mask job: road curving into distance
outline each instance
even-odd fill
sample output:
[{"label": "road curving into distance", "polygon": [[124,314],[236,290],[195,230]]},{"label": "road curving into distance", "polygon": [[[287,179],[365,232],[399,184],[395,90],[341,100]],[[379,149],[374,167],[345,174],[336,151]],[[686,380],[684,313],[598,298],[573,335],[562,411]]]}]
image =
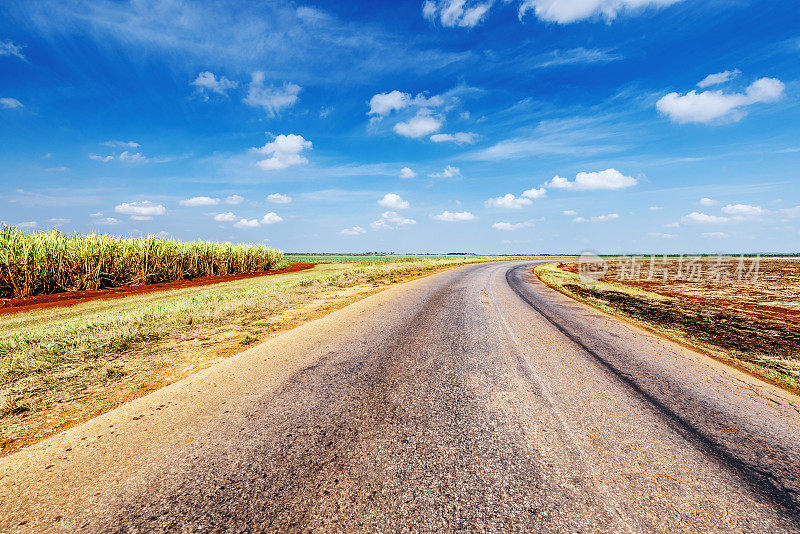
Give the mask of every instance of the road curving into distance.
[{"label": "road curving into distance", "polygon": [[531,273],[533,262],[502,262],[466,266],[390,288],[13,455],[0,460],[0,531],[412,531],[453,530],[567,532],[800,532],[800,398],[575,301],[542,285]]}]

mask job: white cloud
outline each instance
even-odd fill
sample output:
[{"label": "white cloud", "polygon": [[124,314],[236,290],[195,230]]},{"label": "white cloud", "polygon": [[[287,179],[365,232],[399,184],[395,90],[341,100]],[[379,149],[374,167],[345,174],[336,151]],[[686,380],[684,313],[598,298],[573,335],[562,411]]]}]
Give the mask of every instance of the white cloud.
[{"label": "white cloud", "polygon": [[620,218],[619,214],[615,213],[610,214],[602,215],[592,217],[588,219],[581,217],[577,217],[572,220],[575,222],[607,222],[613,220],[619,219]]},{"label": "white cloud", "polygon": [[458,132],[451,134],[435,134],[430,137],[431,141],[436,143],[449,142],[453,142],[460,145],[469,144],[474,144],[479,138],[478,134],[470,132]]},{"label": "white cloud", "polygon": [[252,79],[248,87],[248,92],[247,96],[243,101],[250,106],[263,108],[271,118],[273,117],[284,108],[291,106],[297,101],[301,87],[292,83],[285,83],[282,87],[266,86],[264,84],[266,76],[264,72],[257,71],[252,74]]},{"label": "white cloud", "polygon": [[21,229],[34,229],[38,227],[38,223],[35,221],[24,221],[26,222],[21,222],[16,224],[17,227]]},{"label": "white cloud", "polygon": [[492,228],[497,230],[504,231],[515,231],[527,227],[533,226],[533,222],[529,221],[519,223],[501,222],[497,222],[492,225]]},{"label": "white cloud", "polygon": [[265,155],[271,155],[272,157],[259,161],[258,166],[264,170],[277,170],[284,169],[291,166],[307,163],[307,159],[299,154],[302,150],[312,150],[312,143],[304,139],[301,135],[291,134],[286,135],[280,134],[272,141],[259,148],[253,148],[252,150]]},{"label": "white cloud", "polygon": [[89,154],[89,158],[93,160],[100,161],[104,163],[106,163],[113,160],[115,156],[111,155],[108,155],[104,156],[93,154]]},{"label": "white cloud", "polygon": [[150,217],[164,214],[167,211],[163,205],[156,204],[150,201],[138,201],[140,202],[122,203],[114,208],[115,212],[133,217]]},{"label": "white cloud", "polygon": [[238,86],[238,82],[229,80],[223,76],[217,77],[212,73],[208,71],[204,71],[199,73],[196,79],[189,84],[197,87],[199,91],[203,92],[208,91],[221,95],[227,95],[227,91]]},{"label": "white cloud", "polygon": [[547,187],[573,190],[578,191],[605,190],[615,190],[635,186],[638,182],[634,177],[627,176],[612,168],[597,172],[579,172],[574,181],[570,181],[566,178],[556,176],[550,181],[544,184]]},{"label": "white cloud", "polygon": [[727,233],[723,232],[708,232],[706,233],[702,233],[701,235],[703,238],[720,239],[728,238],[729,236]]},{"label": "white cloud", "polygon": [[18,100],[14,98],[9,98],[0,98],[0,106],[6,109],[16,109],[24,107],[22,103]]},{"label": "white cloud", "polygon": [[221,202],[219,198],[213,198],[205,196],[198,196],[187,199],[181,200],[179,202],[180,205],[191,207],[217,205]]},{"label": "white cloud", "polygon": [[234,227],[239,228],[255,228],[260,226],[258,219],[251,219],[249,220],[245,218],[242,218],[234,224]]},{"label": "white cloud", "polygon": [[392,211],[387,211],[382,214],[380,219],[371,223],[371,227],[375,230],[388,229],[395,229],[404,226],[416,224],[415,220],[409,218],[405,218]]},{"label": "white cloud", "polygon": [[659,211],[663,210],[663,207],[659,206],[649,206],[648,209],[650,211]]},{"label": "white cloud", "polygon": [[267,201],[272,203],[281,204],[287,204],[292,202],[292,197],[278,193],[274,193],[267,196]]},{"label": "white cloud", "polygon": [[416,115],[406,121],[399,122],[393,126],[393,130],[400,135],[411,138],[419,138],[433,133],[440,129],[443,123],[443,119],[431,115],[427,108],[423,108],[418,111]]},{"label": "white cloud", "polygon": [[146,161],[146,157],[143,156],[142,153],[136,152],[138,153],[133,153],[126,150],[117,156],[117,159],[121,161],[137,162],[141,162]]},{"label": "white cloud", "polygon": [[660,113],[676,123],[712,123],[738,121],[747,114],[742,108],[758,103],[769,103],[778,101],[783,97],[785,89],[784,84],[775,78],[760,78],[747,87],[745,93],[732,93],[726,94],[719,90],[699,92],[693,90],[683,96],[675,92],[667,94],[657,102],[656,107]]},{"label": "white cloud", "polygon": [[493,4],[493,0],[489,0],[481,2],[458,0],[426,0],[423,5],[422,11],[425,18],[432,22],[437,22],[446,27],[465,27],[470,28],[475,26],[480,23]]},{"label": "white cloud", "polygon": [[68,223],[72,220],[71,219],[65,218],[52,218],[47,221],[57,226],[60,226],[64,224]]},{"label": "white cloud", "polygon": [[353,227],[343,229],[338,232],[340,235],[345,235],[352,236],[356,235],[365,234],[366,230],[359,226],[353,226]]},{"label": "white cloud", "polygon": [[268,225],[283,222],[283,218],[278,215],[277,213],[273,212],[269,212],[263,216],[261,220],[261,224]]},{"label": "white cloud", "polygon": [[752,217],[762,215],[765,211],[759,206],[755,206],[743,204],[730,204],[723,207],[721,211],[727,215],[742,217]]},{"label": "white cloud", "polygon": [[696,85],[702,89],[703,88],[724,83],[742,74],[738,68],[733,70],[727,70],[722,72],[709,75]]},{"label": "white cloud", "polygon": [[561,212],[563,213],[562,214],[566,216],[577,216],[577,212],[574,210],[565,210]]},{"label": "white cloud", "polygon": [[712,215],[707,214],[699,212],[693,212],[682,217],[681,216],[681,221],[685,223],[702,224],[714,224],[725,223],[729,221],[728,217],[723,217]]},{"label": "white cloud", "polygon": [[230,205],[237,205],[242,203],[245,199],[244,197],[235,194],[229,196],[224,199],[224,203]]},{"label": "white cloud", "polygon": [[237,217],[234,213],[230,212],[225,213],[219,213],[214,215],[213,219],[218,222],[231,222],[236,221]]},{"label": "white cloud", "polygon": [[705,206],[713,206],[718,204],[718,201],[707,197],[704,197],[699,200],[699,204]]},{"label": "white cloud", "polygon": [[664,233],[649,233],[648,236],[653,237],[665,239],[674,239],[676,236],[674,234]]},{"label": "white cloud", "polygon": [[522,197],[518,198],[514,195],[509,193],[503,196],[491,198],[486,201],[486,207],[506,209],[520,209],[524,206],[532,204],[532,199]]},{"label": "white cloud", "polygon": [[26,60],[22,52],[22,48],[10,41],[0,42],[0,56],[13,56],[23,60]]},{"label": "white cloud", "polygon": [[378,204],[383,207],[393,210],[405,209],[410,206],[409,202],[403,199],[399,195],[392,193],[386,193],[383,198],[378,201]]},{"label": "white cloud", "polygon": [[373,115],[379,117],[383,117],[390,114],[393,111],[398,111],[410,105],[411,99],[410,94],[394,90],[388,93],[375,94],[370,100],[369,104],[370,108],[368,115]]},{"label": "white cloud", "polygon": [[140,147],[139,143],[131,141],[126,142],[115,140],[110,140],[101,144],[114,148],[128,148],[132,149]]},{"label": "white cloud", "polygon": [[648,8],[657,8],[671,5],[681,0],[523,0],[518,11],[518,15],[521,20],[529,11],[533,11],[538,18],[547,21],[565,24],[600,16],[608,21],[612,21],[621,13],[636,13]]},{"label": "white cloud", "polygon": [[432,173],[428,174],[429,177],[434,178],[453,178],[462,176],[459,168],[449,165],[447,165],[443,171],[438,173]]},{"label": "white cloud", "polygon": [[452,212],[445,210],[440,214],[434,215],[433,218],[440,221],[451,222],[456,222],[471,221],[477,219],[477,217],[471,213],[467,211],[459,212]]},{"label": "white cloud", "polygon": [[401,169],[399,177],[403,179],[411,179],[417,176],[417,173],[412,170],[412,169],[408,167],[405,167]]},{"label": "white cloud", "polygon": [[93,221],[94,224],[107,225],[115,225],[120,223],[121,222],[117,219],[113,217],[107,217],[103,218],[100,218]]},{"label": "white cloud", "polygon": [[522,197],[535,200],[536,199],[544,198],[546,195],[546,189],[542,188],[533,188],[528,190],[523,191]]}]

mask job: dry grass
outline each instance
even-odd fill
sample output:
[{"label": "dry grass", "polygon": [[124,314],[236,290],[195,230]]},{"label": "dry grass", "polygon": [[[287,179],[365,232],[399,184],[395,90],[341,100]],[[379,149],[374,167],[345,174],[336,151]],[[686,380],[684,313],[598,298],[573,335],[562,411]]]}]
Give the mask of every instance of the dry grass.
[{"label": "dry grass", "polygon": [[87,290],[167,282],[209,276],[249,273],[269,270],[283,264],[283,252],[260,245],[238,245],[200,241],[188,243],[154,237],[125,238],[107,235],[66,235],[57,231],[26,234],[13,227],[0,227],[0,298],[17,298],[67,291]]},{"label": "dry grass", "polygon": [[79,422],[109,410],[124,402],[175,381],[297,325],[381,290],[391,284],[475,260],[425,260],[375,265],[338,264],[317,266],[313,270],[130,297],[113,301],[99,301],[63,308],[0,316],[0,414],[3,454],[7,454]]}]

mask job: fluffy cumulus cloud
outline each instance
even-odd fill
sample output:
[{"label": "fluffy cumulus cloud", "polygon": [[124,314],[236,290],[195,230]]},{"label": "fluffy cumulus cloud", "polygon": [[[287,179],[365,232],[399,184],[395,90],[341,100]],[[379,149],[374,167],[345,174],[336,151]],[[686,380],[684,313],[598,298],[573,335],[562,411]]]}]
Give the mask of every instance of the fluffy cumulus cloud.
[{"label": "fluffy cumulus cloud", "polygon": [[416,224],[415,219],[405,218],[393,211],[387,211],[381,214],[381,218],[371,223],[371,227],[375,230],[392,229],[396,229],[400,227]]},{"label": "fluffy cumulus cloud", "polygon": [[393,130],[400,135],[411,138],[420,138],[431,134],[441,128],[443,123],[443,119],[437,116],[432,115],[431,111],[426,108],[421,108],[415,116],[405,121],[401,121],[394,125]]},{"label": "fluffy cumulus cloud", "polygon": [[265,84],[266,76],[264,72],[257,71],[252,74],[252,78],[248,88],[248,93],[244,101],[248,105],[262,108],[267,112],[268,116],[273,117],[283,109],[291,106],[296,103],[301,87],[292,83],[286,83],[279,87]]},{"label": "fluffy cumulus cloud", "polygon": [[353,236],[367,233],[365,229],[359,226],[354,226],[352,227],[343,229],[338,232],[340,235]]},{"label": "fluffy cumulus cloud", "polygon": [[517,197],[510,193],[503,196],[491,198],[486,201],[486,206],[491,208],[512,209],[520,209],[525,206],[532,204],[532,200],[524,197]]},{"label": "fluffy cumulus cloud", "polygon": [[517,223],[503,222],[497,222],[492,225],[492,229],[503,231],[514,231],[522,229],[528,227],[533,226],[533,222],[529,221]]},{"label": "fluffy cumulus cloud", "polygon": [[105,163],[112,161],[115,157],[112,155],[105,155],[105,156],[94,154],[89,154],[88,157],[93,160],[98,161]]},{"label": "fluffy cumulus cloud", "polygon": [[705,206],[713,206],[718,204],[718,201],[715,200],[707,197],[704,197],[699,200],[699,204]]},{"label": "fluffy cumulus cloud", "polygon": [[470,132],[459,132],[451,134],[437,134],[431,135],[430,140],[436,143],[451,142],[461,145],[470,144],[474,144],[479,138],[478,134]]},{"label": "fluffy cumulus cloud", "polygon": [[412,169],[408,167],[403,167],[400,172],[399,177],[403,179],[411,179],[417,176],[417,173],[412,170]]},{"label": "fluffy cumulus cloud", "polygon": [[287,204],[292,202],[292,197],[282,194],[278,193],[274,193],[267,196],[267,201],[271,203],[280,204]]},{"label": "fluffy cumulus cloud", "polygon": [[369,116],[383,117],[388,115],[394,111],[398,111],[409,106],[411,102],[411,98],[409,94],[396,90],[391,91],[391,92],[376,94],[371,98],[369,104],[370,108],[368,112]]},{"label": "fluffy cumulus cloud", "polygon": [[655,8],[668,6],[681,0],[522,0],[518,13],[521,20],[528,12],[532,12],[541,20],[565,24],[596,17],[601,17],[608,21],[614,20],[617,16],[623,13],[635,14],[647,8]]},{"label": "fluffy cumulus cloud", "polygon": [[378,204],[381,206],[391,210],[399,210],[409,208],[410,205],[409,202],[403,199],[398,195],[394,193],[386,193],[383,198],[378,201]]},{"label": "fluffy cumulus cloud", "polygon": [[25,60],[25,58],[22,52],[22,48],[11,41],[6,41],[4,42],[0,42],[0,56],[11,56],[16,57],[20,59]]},{"label": "fluffy cumulus cloud", "polygon": [[717,224],[729,222],[729,218],[697,212],[693,212],[681,217],[681,222],[691,224]]},{"label": "fluffy cumulus cloud", "polygon": [[103,225],[116,225],[120,223],[121,222],[117,219],[113,217],[101,217],[97,218],[92,221],[94,224]]},{"label": "fluffy cumulus cloud", "polygon": [[206,206],[218,205],[220,202],[220,198],[215,198],[204,196],[198,196],[190,198],[181,200],[179,202],[180,205],[191,207]]},{"label": "fluffy cumulus cloud", "polygon": [[434,178],[442,178],[446,179],[451,178],[457,178],[462,176],[459,168],[451,165],[447,165],[443,171],[436,173],[432,173],[428,174],[429,177]]},{"label": "fluffy cumulus cloud", "polygon": [[565,210],[561,212],[563,213],[562,214],[566,216],[577,216],[577,212],[574,210]]},{"label": "fluffy cumulus cloud", "polygon": [[199,73],[196,79],[189,84],[195,86],[202,94],[213,93],[225,96],[229,90],[238,86],[238,82],[229,80],[223,76],[217,77],[214,73],[207,71]]},{"label": "fluffy cumulus cloud", "polygon": [[137,201],[139,202],[122,203],[114,207],[115,212],[125,215],[129,215],[134,220],[151,220],[153,216],[157,216],[165,214],[166,210],[164,206],[150,201]]},{"label": "fluffy cumulus cloud", "polygon": [[278,214],[274,212],[270,212],[265,214],[259,222],[264,225],[268,225],[283,222],[283,218],[278,215]]},{"label": "fluffy cumulus cloud", "polygon": [[20,101],[15,98],[4,97],[0,99],[0,106],[6,109],[18,109],[24,107]]},{"label": "fluffy cumulus cloud", "polygon": [[734,69],[708,75],[708,76],[696,85],[699,87],[704,88],[725,83],[741,75],[741,71],[738,69]]},{"label": "fluffy cumulus cloud", "polygon": [[253,148],[252,150],[261,154],[272,156],[257,163],[259,167],[265,170],[281,170],[295,165],[307,163],[307,159],[301,155],[302,150],[312,150],[312,142],[304,139],[301,135],[291,134],[280,134],[272,141],[259,148]]},{"label": "fluffy cumulus cloud", "polygon": [[747,114],[743,108],[759,103],[770,103],[778,101],[783,97],[785,90],[784,83],[774,78],[761,78],[748,86],[744,93],[725,93],[720,90],[698,92],[693,90],[683,95],[673,92],[663,96],[656,104],[658,112],[676,123],[697,123],[706,124],[713,123],[734,122],[742,119]]},{"label": "fluffy cumulus cloud", "polygon": [[760,206],[756,206],[743,204],[730,204],[723,207],[721,210],[726,215],[737,217],[756,217],[764,214],[764,210]]},{"label": "fluffy cumulus cloud", "polygon": [[231,212],[227,212],[225,213],[218,213],[214,215],[213,219],[218,222],[233,222],[237,220],[237,216]]},{"label": "fluffy cumulus cloud", "polygon": [[234,227],[243,229],[247,229],[256,228],[260,226],[259,219],[250,219],[242,218],[234,224]]},{"label": "fluffy cumulus cloud", "polygon": [[236,205],[240,204],[245,200],[242,196],[234,194],[229,196],[224,199],[224,203],[230,205]]},{"label": "fluffy cumulus cloud", "polygon": [[433,216],[435,220],[447,222],[458,222],[471,221],[477,219],[477,217],[471,213],[467,211],[459,212],[451,212],[446,210],[441,213]]},{"label": "fluffy cumulus cloud", "polygon": [[473,27],[480,23],[494,3],[494,0],[482,1],[479,2],[462,0],[426,0],[423,5],[422,10],[423,16],[428,20],[442,25],[446,27]]},{"label": "fluffy cumulus cloud", "polygon": [[546,187],[579,191],[608,190],[616,190],[631,187],[637,185],[637,179],[625,175],[612,168],[603,171],[595,172],[581,172],[577,174],[575,180],[571,181],[564,177],[556,176],[551,180],[545,184]]}]

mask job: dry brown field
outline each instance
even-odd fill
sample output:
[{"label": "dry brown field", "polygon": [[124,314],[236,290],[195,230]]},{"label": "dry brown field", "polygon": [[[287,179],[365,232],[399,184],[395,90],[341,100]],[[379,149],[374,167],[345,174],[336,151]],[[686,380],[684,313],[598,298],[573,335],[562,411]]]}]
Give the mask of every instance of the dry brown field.
[{"label": "dry brown field", "polygon": [[[772,381],[795,390],[800,386],[800,258],[788,257],[752,258],[715,257],[693,258],[668,258],[656,257],[639,259],[624,258],[607,260],[605,273],[596,284],[584,283],[578,278],[579,266],[577,262],[559,263],[558,268],[572,275],[549,283],[574,296],[647,324],[699,347],[721,352],[733,363]],[[547,281],[547,271],[537,270],[538,274]]]}]

